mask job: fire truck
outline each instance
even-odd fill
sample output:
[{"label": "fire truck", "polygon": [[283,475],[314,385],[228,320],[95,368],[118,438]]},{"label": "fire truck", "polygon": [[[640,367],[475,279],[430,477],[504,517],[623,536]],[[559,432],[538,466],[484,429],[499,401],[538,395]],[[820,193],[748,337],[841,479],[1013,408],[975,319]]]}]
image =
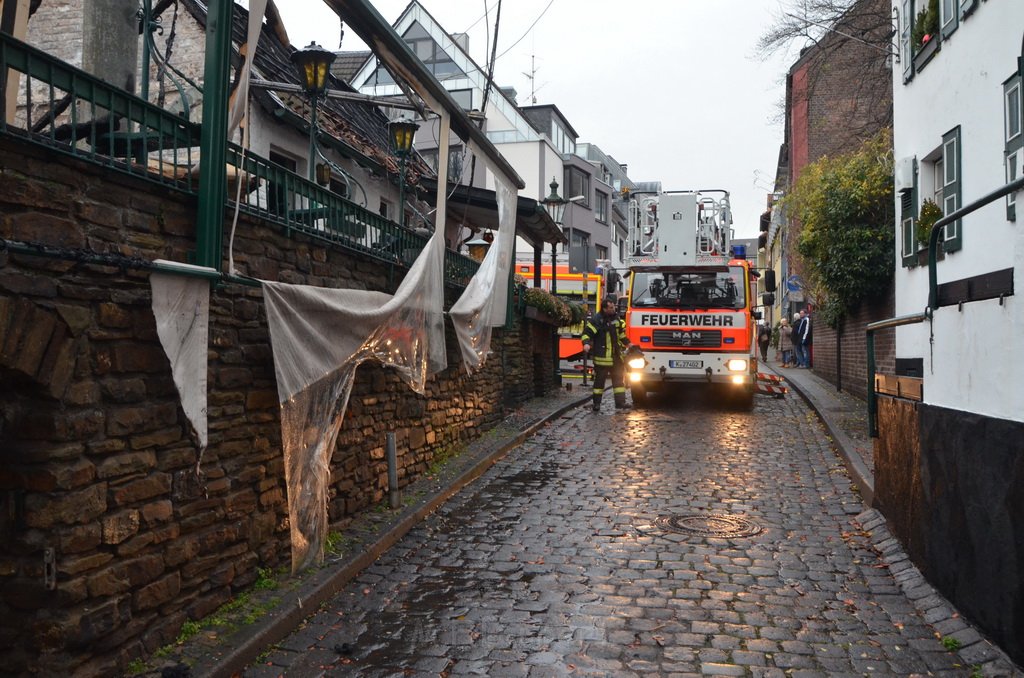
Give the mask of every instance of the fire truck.
[{"label": "fire truck", "polygon": [[[558,264],[556,268],[555,295],[564,300],[583,304],[589,315],[598,311],[604,284],[603,275],[599,273],[581,272],[573,272],[567,264]],[[559,353],[560,371],[563,379],[583,379],[589,372],[583,354],[581,336],[583,329],[583,321],[575,325],[559,328]],[[532,262],[520,261],[516,263],[515,272],[526,279],[528,285],[532,286],[534,279],[534,266]],[[544,263],[541,267],[541,288],[550,292],[552,266]]]},{"label": "fire truck", "polygon": [[[628,382],[635,405],[644,406],[649,394],[666,392],[677,385],[698,384],[723,393],[738,407],[752,407],[757,375],[755,324],[762,314],[756,310],[754,280],[759,276],[746,258],[745,247],[731,245],[732,223],[728,191],[717,190],[675,191],[631,197],[628,209],[627,274],[629,282],[627,298],[620,300],[631,345],[627,356]],[[775,291],[774,271],[765,271],[765,291]]]}]

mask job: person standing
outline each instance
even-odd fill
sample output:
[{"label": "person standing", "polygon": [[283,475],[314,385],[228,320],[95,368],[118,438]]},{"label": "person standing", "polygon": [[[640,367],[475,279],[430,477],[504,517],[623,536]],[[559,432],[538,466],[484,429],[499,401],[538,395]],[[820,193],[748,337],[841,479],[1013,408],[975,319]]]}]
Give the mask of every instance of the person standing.
[{"label": "person standing", "polygon": [[793,367],[802,367],[802,344],[800,338],[800,331],[801,317],[800,313],[795,313],[793,316],[792,326],[790,332],[790,341],[793,352]]},{"label": "person standing", "polygon": [[582,337],[584,353],[591,355],[594,363],[594,376],[592,402],[592,408],[595,413],[599,411],[607,377],[611,378],[616,409],[626,409],[630,407],[625,400],[625,385],[624,381],[625,365],[624,351],[628,345],[625,322],[617,316],[615,300],[607,298],[603,301],[600,313],[590,318],[585,324]]},{"label": "person standing", "polygon": [[810,368],[812,337],[812,319],[805,309],[800,312],[801,320],[799,332],[800,337],[802,362],[800,366],[806,369]]},{"label": "person standing", "polygon": [[778,331],[778,343],[777,347],[781,352],[781,367],[789,368],[792,364],[792,356],[791,329],[787,317],[782,317],[779,322]]},{"label": "person standing", "polygon": [[771,328],[767,321],[763,321],[758,328],[758,335],[757,340],[762,362],[767,363],[767,358],[768,350],[771,339]]}]

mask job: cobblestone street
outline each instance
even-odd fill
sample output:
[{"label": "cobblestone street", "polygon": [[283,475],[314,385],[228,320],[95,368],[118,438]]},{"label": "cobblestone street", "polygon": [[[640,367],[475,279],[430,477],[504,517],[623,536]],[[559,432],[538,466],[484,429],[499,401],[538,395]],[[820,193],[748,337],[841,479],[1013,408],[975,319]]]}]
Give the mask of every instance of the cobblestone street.
[{"label": "cobblestone street", "polygon": [[901,589],[855,517],[866,510],[816,418],[800,398],[761,398],[752,412],[731,412],[686,401],[616,414],[608,397],[601,415],[577,408],[545,427],[406,536],[293,633],[246,669],[245,676],[407,676],[712,675],[735,676],[972,675]]}]

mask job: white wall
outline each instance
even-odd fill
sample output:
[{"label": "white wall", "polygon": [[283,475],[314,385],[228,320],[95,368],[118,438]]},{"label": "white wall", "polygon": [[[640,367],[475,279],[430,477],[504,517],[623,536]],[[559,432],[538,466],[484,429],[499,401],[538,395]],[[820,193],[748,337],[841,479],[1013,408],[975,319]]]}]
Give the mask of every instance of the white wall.
[{"label": "white wall", "polygon": [[[904,84],[901,64],[894,65],[894,158],[917,157],[919,161],[942,143],[942,135],[958,125],[961,129],[961,207],[1005,185],[1003,82],[1016,71],[1024,29],[1024,2],[978,2],[974,13],[961,21],[958,29],[941,44],[941,51],[908,83]],[[935,311],[934,321],[896,329],[896,357],[924,359],[924,399],[931,404],[1024,422],[1024,364],[1015,351],[1024,346],[1024,300],[1019,293],[1000,304],[997,300],[966,303],[961,310],[948,306]],[[1014,267],[1018,290],[1024,277],[1024,212],[1013,223],[1006,219],[1005,200],[998,200],[963,219],[963,248],[938,263],[938,283]],[[902,241],[896,224],[896,315],[924,312],[928,299],[928,266],[908,269],[900,265]]]}]

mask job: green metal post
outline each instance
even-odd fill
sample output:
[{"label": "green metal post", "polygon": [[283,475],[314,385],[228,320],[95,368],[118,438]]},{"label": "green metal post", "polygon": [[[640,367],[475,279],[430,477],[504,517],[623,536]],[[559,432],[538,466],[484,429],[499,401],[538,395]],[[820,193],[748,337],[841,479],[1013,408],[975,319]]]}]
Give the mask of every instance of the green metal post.
[{"label": "green metal post", "polygon": [[399,193],[399,206],[397,223],[404,226],[404,213],[405,191],[406,164],[407,154],[402,153],[400,159]]},{"label": "green metal post", "polygon": [[874,343],[874,331],[869,329],[866,333],[867,361],[867,390],[868,422],[869,436],[873,438],[878,438],[878,433],[876,420],[877,406],[877,400],[874,383],[875,379],[876,369]]},{"label": "green metal post", "polygon": [[318,106],[318,94],[311,94],[311,112],[309,142],[309,166],[308,171],[310,181],[316,184],[316,137]]},{"label": "green metal post", "polygon": [[221,270],[221,263],[223,218],[227,195],[226,169],[228,84],[233,2],[229,0],[214,0],[209,4],[208,11],[203,94],[202,134],[200,144],[202,170],[200,174],[198,204],[196,243],[196,264]]}]

